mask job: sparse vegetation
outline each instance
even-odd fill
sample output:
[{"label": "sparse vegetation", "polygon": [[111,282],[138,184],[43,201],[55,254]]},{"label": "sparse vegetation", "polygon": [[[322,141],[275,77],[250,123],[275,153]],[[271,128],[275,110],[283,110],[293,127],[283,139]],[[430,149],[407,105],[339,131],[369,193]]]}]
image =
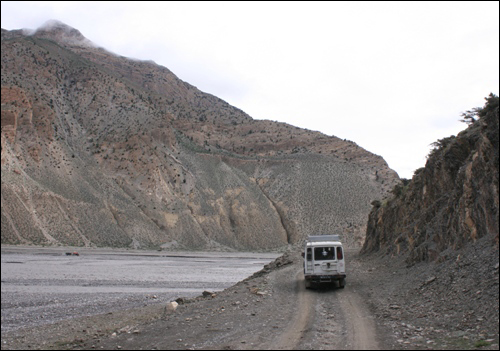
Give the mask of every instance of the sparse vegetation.
[{"label": "sparse vegetation", "polygon": [[[498,206],[492,204],[498,204],[498,188],[492,184],[498,184],[498,97],[490,93],[484,107],[473,109],[478,118],[463,131],[457,135],[441,139],[433,144],[434,148],[428,156],[426,166],[416,171],[411,181],[406,180],[396,185],[392,191],[394,197],[388,200],[388,206],[383,206],[385,211],[379,211],[376,206],[371,213],[364,250],[385,250],[406,254],[409,265],[416,262],[438,260],[441,253],[451,247],[458,249],[481,237],[493,235],[498,232]],[[397,242],[396,247],[385,244],[381,248],[377,237],[383,237],[386,243]]]},{"label": "sparse vegetation", "polygon": [[[243,249],[277,248],[300,241],[301,236],[314,231],[350,229],[355,237],[351,242],[358,245],[363,233],[363,223],[371,201],[385,192],[397,178],[390,170],[373,184],[368,179],[374,168],[386,168],[383,160],[349,142],[273,121],[256,121],[240,110],[213,96],[205,94],[174,76],[168,69],[149,62],[132,61],[94,48],[69,46],[46,33],[47,37],[18,35],[2,42],[2,85],[17,89],[8,108],[4,103],[7,95],[2,93],[2,105],[18,114],[19,125],[14,136],[17,151],[2,152],[3,161],[22,169],[33,184],[30,192],[25,185],[3,183],[2,195],[24,200],[4,209],[15,219],[2,227],[2,242],[14,242],[23,217],[30,217],[22,223],[27,242],[55,242],[117,247],[131,245],[154,247],[174,240],[189,249],[220,247]],[[22,208],[45,208],[35,216]],[[268,180],[257,186],[255,177]],[[33,110],[33,123],[27,123]],[[358,159],[364,168],[356,167]]]}]

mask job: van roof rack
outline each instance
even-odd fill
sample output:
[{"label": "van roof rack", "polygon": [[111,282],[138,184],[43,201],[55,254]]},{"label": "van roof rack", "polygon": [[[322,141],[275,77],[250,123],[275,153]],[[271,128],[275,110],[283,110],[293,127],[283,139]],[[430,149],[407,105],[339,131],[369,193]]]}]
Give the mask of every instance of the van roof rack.
[{"label": "van roof rack", "polygon": [[312,236],[308,236],[308,242],[313,242],[332,241],[340,241],[340,235],[314,235]]}]

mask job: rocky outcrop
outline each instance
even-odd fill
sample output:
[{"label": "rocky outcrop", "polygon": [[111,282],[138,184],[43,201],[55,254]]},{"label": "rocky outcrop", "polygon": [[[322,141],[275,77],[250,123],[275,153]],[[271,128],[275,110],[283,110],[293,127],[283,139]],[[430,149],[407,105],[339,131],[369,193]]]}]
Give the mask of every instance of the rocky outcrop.
[{"label": "rocky outcrop", "polygon": [[358,245],[362,242],[371,201],[382,197],[399,179],[381,157],[372,154],[352,142],[276,122],[255,120],[237,108],[182,81],[166,68],[149,61],[138,61],[115,55],[90,43],[76,30],[58,22],[53,22],[28,35],[26,31],[2,31],[2,243],[11,243],[114,247],[260,250],[281,248],[301,241],[304,236],[315,233],[345,233],[347,244]]},{"label": "rocky outcrop", "polygon": [[417,170],[411,181],[404,182],[393,189],[394,198],[381,202],[375,202],[369,220],[363,252],[381,251],[390,254],[406,254],[410,264],[421,261],[431,261],[445,259],[449,253],[488,235],[498,246],[499,224],[499,131],[498,97],[490,94],[484,107],[474,109],[474,116],[468,128],[457,135],[440,140],[434,144],[435,148],[429,155],[425,168]]}]

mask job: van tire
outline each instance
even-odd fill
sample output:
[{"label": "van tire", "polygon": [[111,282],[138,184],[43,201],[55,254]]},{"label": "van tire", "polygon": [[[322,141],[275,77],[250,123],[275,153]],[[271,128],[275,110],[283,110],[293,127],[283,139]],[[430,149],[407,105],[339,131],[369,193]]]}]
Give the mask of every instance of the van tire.
[{"label": "van tire", "polygon": [[345,278],[341,278],[339,281],[339,288],[343,289],[344,287],[345,289],[345,283],[346,285]]}]

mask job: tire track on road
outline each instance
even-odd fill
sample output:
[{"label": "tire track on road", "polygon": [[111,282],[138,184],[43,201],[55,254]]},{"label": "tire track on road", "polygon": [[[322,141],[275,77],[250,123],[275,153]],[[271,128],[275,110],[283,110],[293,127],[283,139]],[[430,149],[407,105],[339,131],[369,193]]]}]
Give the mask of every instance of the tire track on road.
[{"label": "tire track on road", "polygon": [[286,330],[277,337],[275,341],[270,344],[269,349],[273,350],[290,350],[298,348],[305,332],[309,330],[314,320],[314,309],[316,302],[316,298],[315,294],[305,288],[303,271],[301,267],[295,276],[296,278],[296,287],[295,285],[297,299],[296,302],[297,309],[291,322]]},{"label": "tire track on road", "polygon": [[375,324],[372,317],[369,312],[368,308],[357,293],[353,291],[350,291],[346,294],[339,294],[340,298],[340,305],[344,315],[348,332],[348,344],[355,350],[375,350],[379,349],[376,334]]}]

